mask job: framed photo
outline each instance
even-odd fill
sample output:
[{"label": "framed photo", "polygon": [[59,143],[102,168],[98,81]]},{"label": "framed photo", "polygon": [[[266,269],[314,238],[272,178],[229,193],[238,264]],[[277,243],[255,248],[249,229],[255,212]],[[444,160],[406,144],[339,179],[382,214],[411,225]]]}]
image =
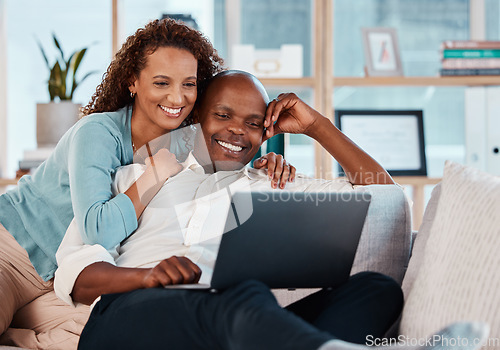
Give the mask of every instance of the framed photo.
[{"label": "framed photo", "polygon": [[360,147],[376,160],[393,176],[427,175],[423,122],[423,110],[335,110],[336,126]]},{"label": "framed photo", "polygon": [[396,31],[394,28],[379,28],[362,28],[363,45],[365,54],[366,72],[368,76],[403,76],[403,71],[400,57]]}]

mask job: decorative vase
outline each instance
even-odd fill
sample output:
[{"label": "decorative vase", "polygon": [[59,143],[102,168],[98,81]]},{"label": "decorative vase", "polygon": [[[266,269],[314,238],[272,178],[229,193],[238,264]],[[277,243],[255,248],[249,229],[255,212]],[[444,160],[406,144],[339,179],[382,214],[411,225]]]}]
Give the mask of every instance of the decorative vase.
[{"label": "decorative vase", "polygon": [[37,119],[36,123],[37,135],[37,144],[38,148],[47,147],[54,147],[67,130],[77,122],[80,114],[79,109],[82,105],[67,101],[59,101],[61,102],[39,103],[37,105]]}]

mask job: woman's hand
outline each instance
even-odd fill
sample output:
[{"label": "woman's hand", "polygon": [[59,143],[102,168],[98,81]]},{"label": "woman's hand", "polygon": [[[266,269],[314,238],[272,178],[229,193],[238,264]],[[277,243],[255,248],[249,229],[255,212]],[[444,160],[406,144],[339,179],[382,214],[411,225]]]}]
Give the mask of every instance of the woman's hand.
[{"label": "woman's hand", "polygon": [[154,155],[147,158],[146,157],[145,164],[147,167],[154,166],[156,171],[158,174],[160,179],[165,180],[170,177],[175,175],[182,170],[182,165],[178,163],[178,162],[174,154],[169,151],[168,149],[162,148]]},{"label": "woman's hand", "polygon": [[267,129],[264,138],[266,140],[277,134],[284,133],[292,133],[297,134],[302,133],[307,135],[319,118],[324,118],[322,115],[309,106],[293,93],[282,93],[275,99],[270,102],[267,108],[264,125]]},{"label": "woman's hand", "polygon": [[268,171],[268,176],[271,181],[271,188],[277,188],[279,181],[279,188],[284,189],[286,182],[293,182],[295,178],[296,168],[286,162],[282,155],[271,152],[255,160],[253,164],[254,168],[259,169],[267,167]]},{"label": "woman's hand", "polygon": [[181,284],[198,283],[202,272],[200,268],[189,259],[185,257],[180,257],[174,256],[167,259],[163,260],[153,268],[150,269],[146,269],[143,279],[143,288],[151,288],[169,285]]}]

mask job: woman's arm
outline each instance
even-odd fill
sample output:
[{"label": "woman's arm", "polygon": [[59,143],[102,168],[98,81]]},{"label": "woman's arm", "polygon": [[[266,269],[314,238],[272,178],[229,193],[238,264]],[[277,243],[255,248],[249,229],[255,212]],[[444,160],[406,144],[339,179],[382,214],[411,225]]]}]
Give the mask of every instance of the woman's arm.
[{"label": "woman's arm", "polygon": [[112,190],[113,177],[117,168],[128,163],[122,147],[117,141],[117,137],[108,127],[96,122],[88,122],[74,132],[68,150],[68,163],[67,167],[73,211],[83,241],[87,244],[99,244],[108,249],[113,247],[134,232],[137,227],[137,219],[142,213],[145,207],[161,187],[168,177],[180,171],[181,166],[170,153],[166,150],[157,153],[145,172],[125,193],[120,193],[115,196]]},{"label": "woman's arm", "polygon": [[[271,101],[266,112],[266,119],[265,126],[268,128],[265,136],[269,138],[278,133],[302,133],[311,137],[317,141],[337,160],[344,170],[349,181],[353,184],[358,185],[381,184],[394,184],[393,180],[383,167],[353,142],[337,128],[325,117],[305,103],[293,93],[280,94],[277,99]],[[274,125],[267,120],[277,121]]]},{"label": "woman's arm", "polygon": [[118,293],[123,293],[138,289],[151,288],[175,284],[197,283],[201,275],[201,269],[186,257],[178,257],[174,256],[161,262],[153,268],[132,268],[118,267],[106,262],[98,262],[88,266],[82,271],[76,280],[73,288],[72,295],[73,301],[89,305],[98,297],[103,294]]}]

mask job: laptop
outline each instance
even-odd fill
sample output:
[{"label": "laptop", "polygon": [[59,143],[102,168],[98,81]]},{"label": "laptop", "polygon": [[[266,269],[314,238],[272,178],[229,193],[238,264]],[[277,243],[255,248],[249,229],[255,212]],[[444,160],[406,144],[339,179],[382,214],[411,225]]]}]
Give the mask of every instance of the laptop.
[{"label": "laptop", "polygon": [[222,237],[210,284],[183,284],[165,286],[171,289],[209,289],[213,291],[222,290],[249,279],[256,279],[275,289],[283,288],[287,289],[335,287],[344,283],[349,277],[371,198],[369,193],[312,193],[276,191],[272,192],[238,192],[233,195],[226,221],[226,228]]}]

